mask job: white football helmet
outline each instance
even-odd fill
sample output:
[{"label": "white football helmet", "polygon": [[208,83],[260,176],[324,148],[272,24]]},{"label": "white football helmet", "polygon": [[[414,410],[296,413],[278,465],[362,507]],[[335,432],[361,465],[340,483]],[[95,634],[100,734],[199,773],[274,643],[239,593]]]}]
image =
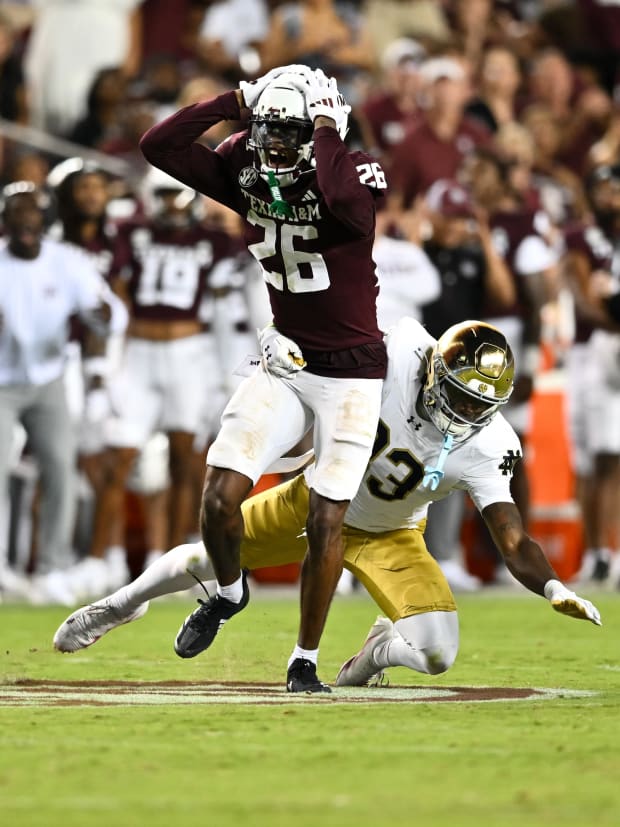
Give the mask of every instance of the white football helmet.
[{"label": "white football helmet", "polygon": [[294,182],[302,172],[312,169],[313,151],[313,124],[307,113],[304,94],[297,88],[301,77],[290,73],[284,73],[271,82],[262,93],[252,111],[247,145],[257,156],[259,170],[264,176],[269,171],[275,173],[281,186],[287,186]]},{"label": "white football helmet", "polygon": [[[146,215],[176,226],[182,226],[196,218],[199,201],[199,197],[197,192],[163,171],[155,167],[151,167],[143,179],[141,189],[141,196]],[[176,194],[173,201],[166,197],[172,194]]]},{"label": "white football helmet", "polygon": [[431,420],[443,434],[450,434],[456,439],[463,440],[488,423],[500,407],[508,402],[513,389],[514,373],[514,359],[511,349],[502,333],[494,326],[478,321],[466,321],[448,328],[440,338],[431,352],[426,382],[423,391],[423,404]]}]

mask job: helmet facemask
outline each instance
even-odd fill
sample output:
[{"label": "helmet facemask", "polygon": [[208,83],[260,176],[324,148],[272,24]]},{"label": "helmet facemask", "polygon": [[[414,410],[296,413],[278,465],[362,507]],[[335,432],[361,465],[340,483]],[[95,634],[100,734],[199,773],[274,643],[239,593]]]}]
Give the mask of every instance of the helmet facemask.
[{"label": "helmet facemask", "polygon": [[512,392],[514,372],[514,365],[512,353],[503,335],[494,327],[478,322],[470,323],[466,322],[449,329],[438,341],[431,355],[427,380],[423,392],[423,403],[431,420],[444,435],[449,434],[459,441],[466,439],[474,432],[488,424],[501,406],[506,404]]},{"label": "helmet facemask", "polygon": [[276,176],[279,186],[287,186],[295,182],[301,173],[312,168],[313,150],[313,125],[307,114],[304,95],[283,74],[270,84],[261,95],[250,117],[250,130],[247,143],[248,147],[254,151],[257,158],[257,165],[264,178],[270,171]]}]

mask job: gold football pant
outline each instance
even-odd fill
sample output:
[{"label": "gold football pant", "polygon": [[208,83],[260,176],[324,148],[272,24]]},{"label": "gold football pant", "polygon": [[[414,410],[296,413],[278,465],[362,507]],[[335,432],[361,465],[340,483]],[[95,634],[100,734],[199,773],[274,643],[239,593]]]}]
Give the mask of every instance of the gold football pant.
[{"label": "gold football pant", "polygon": [[[370,533],[346,526],[343,530],[344,552],[344,564],[365,587],[386,616],[394,622],[402,618],[429,612],[452,612],[457,610],[453,596],[441,569],[426,548],[422,529],[403,529],[378,533]],[[245,526],[244,537],[241,546],[241,566],[250,570],[302,561],[307,547],[304,530],[309,504],[309,492],[304,479],[301,475],[292,480],[258,494],[245,502],[242,507]]]}]

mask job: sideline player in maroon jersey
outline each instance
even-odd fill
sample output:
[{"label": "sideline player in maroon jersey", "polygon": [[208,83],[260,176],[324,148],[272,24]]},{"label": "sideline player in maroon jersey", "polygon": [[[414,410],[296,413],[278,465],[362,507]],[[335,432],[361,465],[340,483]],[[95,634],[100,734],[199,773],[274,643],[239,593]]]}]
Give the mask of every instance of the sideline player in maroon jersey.
[{"label": "sideline player in maroon jersey", "polygon": [[[287,689],[292,692],[330,692],[316,675],[319,642],[343,562],[341,531],[345,510],[357,489],[373,447],[387,362],[385,347],[376,319],[377,283],[372,255],[375,221],[375,199],[386,183],[378,162],[361,152],[350,153],[343,141],[349,110],[333,80],[302,65],[276,68],[263,77],[206,102],[185,108],[147,132],[140,143],[149,162],[233,209],[243,217],[246,244],[261,265],[269,294],[275,324],[261,333],[263,363],[240,386],[222,416],[222,428],[209,451],[201,511],[201,532],[216,572],[218,592],[189,616],[176,637],[175,648],[180,657],[194,657],[209,646],[223,623],[246,606],[250,594],[239,564],[239,547],[244,528],[240,505],[267,467],[295,445],[314,423],[314,447],[317,471],[310,494],[307,525],[308,549],[302,568],[300,634],[288,664]],[[213,151],[197,140],[211,126],[223,120],[238,120],[247,108],[251,109],[249,129],[231,136]]]},{"label": "sideline player in maroon jersey", "polygon": [[113,460],[108,464],[104,489],[96,510],[91,555],[101,557],[114,539],[109,530],[123,512],[125,487],[136,458],[156,431],[164,431],[168,435],[170,488],[168,509],[159,507],[157,517],[148,521],[147,544],[150,552],[164,549],[171,538],[185,539],[190,529],[193,493],[192,459],[196,434],[202,426],[205,402],[204,384],[192,381],[193,371],[198,370],[215,383],[219,374],[215,360],[206,341],[199,313],[202,302],[209,288],[208,280],[217,263],[237,253],[237,245],[224,231],[205,227],[194,212],[197,200],[196,192],[154,168],[147,176],[143,192],[148,217],[131,219],[119,227],[122,264],[114,287],[130,307],[130,321],[122,364],[110,382],[110,394],[113,410],[106,434]]}]

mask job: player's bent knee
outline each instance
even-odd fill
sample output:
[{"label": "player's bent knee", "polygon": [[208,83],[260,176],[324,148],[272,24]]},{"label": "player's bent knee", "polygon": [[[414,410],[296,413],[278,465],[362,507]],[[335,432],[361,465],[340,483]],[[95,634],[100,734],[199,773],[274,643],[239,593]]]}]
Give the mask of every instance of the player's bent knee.
[{"label": "player's bent knee", "polygon": [[[419,649],[413,648],[410,644],[405,647],[398,647],[398,663],[391,662],[391,665],[399,665],[424,674],[437,675],[445,672],[454,664],[459,646],[448,644],[439,644]],[[390,653],[393,654],[395,647],[391,647]]]},{"label": "player's bent knee", "polygon": [[399,619],[394,624],[396,635],[390,647],[390,658],[398,659],[398,665],[402,665],[422,673],[434,675],[446,672],[453,664],[458,653],[459,639],[458,616],[456,612],[432,611]]},{"label": "player's bent knee", "polygon": [[235,495],[222,486],[206,485],[203,492],[201,514],[203,523],[214,521],[220,522],[229,518],[239,509],[241,500]]},{"label": "player's bent knee", "polygon": [[425,671],[427,674],[436,675],[446,672],[453,664],[456,658],[458,647],[451,645],[440,645],[421,650],[425,659],[427,667]]}]

